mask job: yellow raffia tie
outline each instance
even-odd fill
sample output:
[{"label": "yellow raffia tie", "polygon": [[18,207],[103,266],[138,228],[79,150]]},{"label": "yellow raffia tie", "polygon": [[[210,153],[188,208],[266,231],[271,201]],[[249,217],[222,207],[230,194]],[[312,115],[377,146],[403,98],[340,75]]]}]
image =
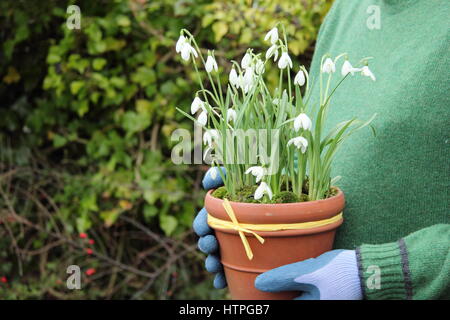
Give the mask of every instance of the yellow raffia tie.
[{"label": "yellow raffia tie", "polygon": [[232,221],[223,220],[213,217],[209,213],[207,219],[208,225],[214,228],[231,229],[238,231],[240,237],[245,249],[248,258],[252,261],[253,253],[244,233],[249,233],[256,237],[259,242],[263,244],[265,240],[254,231],[274,231],[289,230],[310,229],[330,224],[341,220],[343,216],[342,212],[330,218],[316,221],[298,223],[282,224],[255,224],[239,223],[228,199],[224,199],[223,206],[231,220]]}]

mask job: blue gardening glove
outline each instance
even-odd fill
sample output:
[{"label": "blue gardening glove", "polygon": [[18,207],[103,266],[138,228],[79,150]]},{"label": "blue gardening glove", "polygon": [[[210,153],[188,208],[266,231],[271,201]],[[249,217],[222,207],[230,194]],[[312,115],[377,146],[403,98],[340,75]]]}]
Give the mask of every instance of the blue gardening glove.
[{"label": "blue gardening glove", "polygon": [[[204,207],[197,215],[193,223],[193,228],[195,232],[200,238],[198,242],[198,246],[200,250],[208,255],[205,261],[205,267],[207,271],[216,274],[214,280],[213,284],[215,288],[220,289],[224,288],[227,286],[222,264],[221,265],[219,254],[219,244],[214,234],[214,230],[210,228],[207,222],[207,212]],[[215,167],[208,170],[202,182],[204,188],[207,190],[219,187],[223,185],[222,179],[218,171],[220,168]],[[223,173],[225,174],[225,168],[221,168]]]},{"label": "blue gardening glove", "polygon": [[316,258],[309,259],[299,262],[279,267],[266,272],[258,276],[255,281],[255,287],[260,290],[269,292],[290,291],[300,291],[304,292],[295,300],[362,300],[362,295],[355,250],[334,250],[325,253]]}]

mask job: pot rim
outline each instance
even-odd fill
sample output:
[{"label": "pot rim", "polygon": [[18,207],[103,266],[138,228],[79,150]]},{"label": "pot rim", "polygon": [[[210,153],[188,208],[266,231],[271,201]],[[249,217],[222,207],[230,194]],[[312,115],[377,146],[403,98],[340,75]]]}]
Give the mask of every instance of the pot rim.
[{"label": "pot rim", "polygon": [[[337,187],[333,187],[339,190],[337,194],[329,198],[318,200],[304,202],[273,204],[264,204],[246,203],[230,201],[231,206],[239,222],[244,223],[263,224],[286,223],[294,223],[307,222],[321,220],[330,218],[343,211],[345,204],[345,200],[344,193]],[[216,218],[231,221],[222,204],[224,200],[211,196],[214,189],[208,191],[205,197],[205,207],[208,213]]]}]

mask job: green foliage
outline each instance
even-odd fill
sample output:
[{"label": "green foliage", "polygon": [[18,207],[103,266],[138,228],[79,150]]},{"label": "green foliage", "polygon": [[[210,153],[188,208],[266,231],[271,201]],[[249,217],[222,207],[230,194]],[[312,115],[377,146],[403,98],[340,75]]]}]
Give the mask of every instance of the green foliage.
[{"label": "green foliage", "polygon": [[[98,233],[120,227],[120,217],[130,217],[146,226],[158,235],[179,238],[189,229],[203,196],[199,183],[202,171],[184,166],[174,166],[170,159],[171,146],[170,135],[176,127],[192,125],[174,107],[188,110],[193,95],[194,74],[189,66],[183,65],[173,49],[181,28],[188,27],[204,48],[214,48],[219,60],[240,55],[247,46],[265,47],[262,43],[264,32],[277,21],[285,22],[289,34],[295,39],[291,43],[292,53],[305,54],[303,63],[307,64],[321,20],[331,4],[330,0],[298,2],[284,1],[260,1],[251,5],[243,1],[171,0],[157,0],[75,1],[82,10],[81,30],[69,30],[66,26],[66,7],[74,1],[0,1],[0,96],[2,100],[2,116],[0,120],[0,140],[3,154],[8,153],[8,163],[13,167],[29,167],[38,161],[39,167],[46,166],[58,177],[59,184],[44,187],[54,206],[58,208],[58,218],[66,233],[74,237],[80,232]],[[55,278],[43,274],[41,279],[29,279],[33,294],[21,287],[10,293],[10,298],[38,297],[49,284]],[[172,297],[208,297],[211,286],[194,287],[176,290]],[[199,283],[205,279],[199,258],[199,268],[190,270],[197,274],[185,278],[185,283]],[[8,247],[9,261],[16,260],[7,240],[1,239],[0,251]],[[114,297],[131,297],[132,288],[119,291]],[[118,246],[109,248],[111,255],[115,257],[120,250]],[[90,297],[102,296],[101,290],[92,290]],[[23,207],[23,214],[35,215],[30,208]],[[155,297],[151,289],[146,297]],[[59,261],[56,253],[52,263]],[[49,224],[47,231],[56,226]],[[1,271],[14,273],[14,269]],[[64,276],[64,269],[57,271]]]}]

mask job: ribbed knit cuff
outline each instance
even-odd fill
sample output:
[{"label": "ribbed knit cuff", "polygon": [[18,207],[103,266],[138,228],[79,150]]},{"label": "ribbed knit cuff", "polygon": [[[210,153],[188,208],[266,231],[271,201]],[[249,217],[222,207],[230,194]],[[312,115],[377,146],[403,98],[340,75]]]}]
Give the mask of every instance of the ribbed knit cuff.
[{"label": "ribbed knit cuff", "polygon": [[377,245],[363,245],[356,249],[356,253],[359,272],[361,282],[362,292],[366,299],[410,299],[408,288],[410,281],[409,269],[406,249],[403,239],[397,242]]}]

